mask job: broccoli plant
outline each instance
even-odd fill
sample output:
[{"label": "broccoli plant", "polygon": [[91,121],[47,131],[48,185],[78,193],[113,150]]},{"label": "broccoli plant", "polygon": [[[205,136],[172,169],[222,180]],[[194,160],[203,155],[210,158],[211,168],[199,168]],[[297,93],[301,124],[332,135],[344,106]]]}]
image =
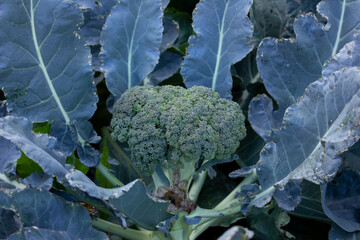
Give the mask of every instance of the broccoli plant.
[{"label": "broccoli plant", "polygon": [[212,160],[224,161],[232,157],[246,133],[244,122],[245,118],[238,103],[221,98],[219,94],[206,87],[196,86],[188,89],[178,86],[163,86],[161,87],[135,87],[128,90],[120,97],[114,105],[111,126],[113,128],[112,137],[120,142],[127,142],[131,151],[131,157],[135,165],[144,173],[152,176],[155,186],[155,196],[161,199],[171,201],[169,211],[176,213],[186,212],[190,213],[197,208],[196,201],[206,177],[207,172],[203,166]]}]

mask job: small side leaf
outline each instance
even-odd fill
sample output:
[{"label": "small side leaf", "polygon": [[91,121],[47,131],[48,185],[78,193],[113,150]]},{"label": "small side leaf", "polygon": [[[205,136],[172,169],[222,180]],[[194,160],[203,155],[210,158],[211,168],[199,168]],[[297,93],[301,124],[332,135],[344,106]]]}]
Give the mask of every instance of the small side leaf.
[{"label": "small side leaf", "polygon": [[267,142],[271,140],[271,130],[278,127],[281,122],[282,115],[277,111],[273,113],[273,104],[272,99],[265,95],[258,95],[251,100],[249,107],[249,115],[248,113],[249,120],[253,129]]}]

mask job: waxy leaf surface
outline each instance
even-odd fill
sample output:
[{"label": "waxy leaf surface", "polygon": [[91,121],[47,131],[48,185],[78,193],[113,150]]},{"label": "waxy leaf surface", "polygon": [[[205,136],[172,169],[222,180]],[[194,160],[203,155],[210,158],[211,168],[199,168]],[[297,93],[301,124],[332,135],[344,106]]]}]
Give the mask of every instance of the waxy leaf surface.
[{"label": "waxy leaf surface", "polygon": [[[353,40],[353,34],[360,29],[360,15],[357,13],[360,8],[360,0],[327,0],[319,3],[317,9],[320,14],[329,21],[326,25],[319,23],[317,18],[312,14],[298,16],[294,23],[294,28],[296,35],[296,40],[290,39],[281,39],[267,38],[262,41],[258,49],[257,56],[257,62],[261,77],[264,81],[265,86],[267,90],[279,105],[279,109],[277,114],[283,115],[287,107],[295,103],[299,97],[303,95],[305,89],[308,85],[321,77],[323,66],[327,59],[334,55],[347,43]],[[270,130],[263,127],[256,122],[251,123],[257,129],[264,128],[264,132]],[[280,127],[282,121],[278,121],[271,124]],[[249,115],[256,113],[257,109],[253,108]]]},{"label": "waxy leaf surface", "polygon": [[[52,1],[38,0],[16,0],[12,1],[1,1],[0,6],[1,11],[0,18],[1,23],[0,28],[0,84],[4,89],[8,103],[8,109],[13,115],[26,117],[35,122],[55,121],[54,125],[63,125],[62,129],[53,132],[58,139],[61,150],[68,154],[74,150],[79,141],[82,147],[86,144],[87,138],[83,139],[74,129],[74,125],[77,130],[81,131],[82,122],[87,121],[94,113],[96,106],[97,98],[95,94],[96,89],[92,82],[92,74],[89,62],[90,51],[76,33],[80,24],[83,20],[81,11],[78,6],[66,1],[56,0]],[[89,165],[97,165],[96,159]]]},{"label": "waxy leaf surface", "polygon": [[96,186],[90,179],[81,172],[77,170],[74,170],[69,172],[66,176],[70,185],[88,194],[89,196],[104,200],[108,200],[112,205],[123,213],[138,225],[146,229],[155,230],[156,225],[172,216],[167,211],[169,203],[164,201],[160,201],[153,199],[147,194],[145,185],[140,180],[136,180],[122,187],[109,189]]},{"label": "waxy leaf surface", "polygon": [[330,183],[321,186],[322,198],[321,198],[323,209],[327,216],[331,219],[339,226],[343,229],[348,232],[360,231],[360,222],[358,214],[360,210],[360,174],[353,171],[349,170],[344,172],[339,176],[334,179],[336,183]]},{"label": "waxy leaf surface", "polygon": [[251,39],[253,31],[251,23],[247,16],[253,0],[209,0],[207,1],[199,1],[193,14],[193,26],[196,36],[190,36],[189,43],[188,54],[185,58],[181,72],[188,88],[195,85],[208,87],[219,93],[222,97],[231,98],[232,79],[230,73],[230,66],[244,58],[252,50]]},{"label": "waxy leaf surface", "polygon": [[65,156],[58,151],[53,149],[57,142],[55,138],[44,134],[34,134],[32,131],[32,123],[24,118],[9,116],[0,119],[0,136],[7,139],[14,144],[23,152],[30,158],[40,165],[46,174],[56,176],[60,182],[63,180],[67,171],[65,168]]},{"label": "waxy leaf surface", "polygon": [[118,99],[124,91],[139,84],[154,68],[158,61],[160,53],[159,49],[161,44],[163,29],[162,21],[163,13],[161,10],[161,0],[124,0],[119,3],[112,11],[107,20],[101,36],[101,41],[103,48],[101,55],[103,62],[102,68],[105,72],[108,90]]},{"label": "waxy leaf surface", "polygon": [[283,188],[288,181],[292,179],[304,179],[318,184],[330,181],[336,173],[341,161],[339,155],[353,145],[359,139],[360,127],[359,129],[360,113],[360,68],[354,68],[344,69],[315,82],[307,88],[303,97],[294,105],[290,107],[284,117],[281,128],[273,131],[272,136],[273,141],[266,144],[261,154],[257,169],[257,173],[262,187],[262,193],[256,198],[259,199],[273,192],[276,188]]},{"label": "waxy leaf surface", "polygon": [[[29,234],[34,237],[39,236],[59,236],[63,234],[70,238],[62,238],[65,239],[90,239],[97,240],[108,239],[105,233],[99,231],[92,228],[91,219],[87,210],[83,206],[64,201],[57,197],[46,191],[41,191],[30,188],[19,192],[15,192],[9,195],[2,193],[0,196],[0,206],[6,209],[15,211],[18,215],[22,223],[23,227],[25,227],[22,231],[25,235]],[[26,227],[36,227],[31,230],[27,230]],[[28,231],[35,231],[35,233],[25,233]],[[13,239],[23,239],[15,236]],[[35,238],[36,239],[48,239],[45,237],[41,238]],[[28,237],[24,239],[34,239],[34,238]]]}]

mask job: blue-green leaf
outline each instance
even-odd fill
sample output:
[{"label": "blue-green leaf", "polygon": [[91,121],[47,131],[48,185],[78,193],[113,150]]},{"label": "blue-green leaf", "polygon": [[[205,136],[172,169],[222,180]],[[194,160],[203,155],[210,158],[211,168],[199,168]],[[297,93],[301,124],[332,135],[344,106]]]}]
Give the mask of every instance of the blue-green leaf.
[{"label": "blue-green leaf", "polygon": [[160,48],[160,52],[162,53],[172,45],[178,37],[179,31],[179,27],[178,23],[171,19],[167,17],[164,17],[163,20],[163,27],[164,27],[162,40]]},{"label": "blue-green leaf", "polygon": [[300,1],[296,0],[255,0],[250,11],[250,18],[254,25],[254,41],[257,46],[265,37],[273,37],[277,38],[284,37],[293,37],[294,32],[293,29],[293,24],[294,20],[299,14],[304,12],[309,13],[309,12],[316,13],[316,6],[319,0],[304,0]]},{"label": "blue-green leaf", "polygon": [[[45,236],[54,236],[48,231],[59,232],[55,236],[59,236],[58,234],[63,233],[70,237],[65,239],[81,239],[92,240],[108,239],[105,233],[96,230],[92,228],[90,216],[86,209],[79,205],[67,202],[57,197],[46,191],[41,191],[30,188],[19,192],[15,192],[9,195],[3,194],[0,195],[0,203],[1,207],[15,211],[18,215],[24,227],[37,227],[32,229],[34,230],[41,229],[36,233]],[[48,233],[42,233],[42,229],[46,231]],[[35,239],[33,238],[24,238],[27,239]],[[23,239],[21,238],[13,238],[16,239]]]},{"label": "blue-green leaf", "polygon": [[279,123],[281,122],[282,116],[278,111],[273,112],[273,103],[271,98],[264,94],[256,96],[252,99],[249,105],[249,112],[248,117],[253,129],[267,142],[271,140],[271,129],[277,128]]},{"label": "blue-green leaf", "polygon": [[293,210],[290,214],[296,215],[305,218],[309,218],[325,222],[330,222],[330,220],[325,214],[322,208],[321,199],[321,195],[320,186],[318,185],[305,180],[301,184],[301,201],[297,206],[294,211]]},{"label": "blue-green leaf", "polygon": [[8,116],[0,119],[0,136],[4,137],[10,141],[30,158],[40,165],[43,169],[45,173],[49,175],[53,175],[57,177],[59,181],[64,180],[65,174],[68,172],[65,168],[65,163],[66,159],[63,154],[53,149],[57,142],[55,138],[42,134],[34,134],[32,131],[32,123],[24,118],[15,117],[11,116]]},{"label": "blue-green leaf", "polygon": [[[267,38],[263,40],[259,47],[257,55],[257,62],[261,77],[264,81],[266,89],[277,102],[279,106],[278,114],[283,115],[287,107],[295,103],[298,97],[302,96],[306,87],[311,83],[320,78],[324,63],[330,57],[335,55],[344,45],[352,40],[353,34],[360,29],[360,15],[357,13],[360,8],[360,0],[326,0],[318,4],[318,12],[328,20],[326,25],[321,24],[313,14],[299,16],[294,23],[294,29],[297,35],[296,42],[292,39],[281,39]],[[281,121],[277,121],[275,125],[280,126]],[[263,128],[260,124],[255,128]],[[258,109],[251,109],[256,112]]]},{"label": "blue-green leaf", "polygon": [[341,49],[337,55],[329,59],[325,64],[322,74],[324,76],[326,76],[330,74],[335,71],[339,70],[346,67],[351,67],[355,66],[360,67],[360,34],[356,33],[354,36],[354,40],[351,42],[347,44]]},{"label": "blue-green leaf", "polygon": [[31,187],[40,189],[49,190],[52,188],[53,180],[53,178],[52,177],[48,175],[43,173],[33,172],[30,176],[22,180],[21,182],[26,185],[31,185]]},{"label": "blue-green leaf", "polygon": [[164,201],[153,199],[147,194],[146,187],[140,180],[136,180],[122,187],[114,188],[110,189],[97,186],[86,176],[82,172],[75,170],[71,170],[66,176],[68,182],[71,186],[80,190],[92,197],[104,200],[109,200],[110,203],[132,220],[138,225],[146,229],[155,230],[157,224],[171,217],[167,210],[169,203]]},{"label": "blue-green leaf", "polygon": [[[1,2],[0,27],[0,54],[1,58],[0,71],[0,85],[4,88],[8,102],[8,109],[13,115],[26,117],[36,122],[54,121],[64,125],[61,131],[54,131],[63,151],[69,154],[79,142],[81,146],[85,146],[87,139],[82,138],[79,133],[69,133],[72,123],[81,132],[81,122],[87,121],[94,113],[96,106],[97,98],[95,94],[96,89],[92,81],[92,72],[89,63],[90,51],[76,33],[78,26],[83,20],[81,11],[77,6],[66,1],[58,0],[51,1],[37,0],[15,0]],[[70,135],[75,135],[75,139],[66,137]],[[96,161],[91,165],[97,165]]]},{"label": "blue-green leaf", "polygon": [[288,211],[293,211],[298,204],[300,203],[301,199],[301,185],[300,187],[301,181],[299,180],[293,180],[288,182],[288,184],[283,188],[285,189],[277,189],[274,193],[274,198],[280,208],[285,210]]},{"label": "blue-green leaf", "polygon": [[15,175],[16,165],[16,160],[20,158],[21,154],[17,147],[11,142],[8,140],[2,137],[0,137],[0,153],[1,151],[0,160],[0,173],[3,173],[8,176]]},{"label": "blue-green leaf", "polygon": [[133,185],[128,193],[121,196],[114,195],[113,197],[109,199],[110,203],[117,208],[139,226],[149,230],[156,230],[156,226],[161,222],[165,220],[170,218],[171,216],[167,211],[169,204],[169,202],[160,201],[150,197],[146,191],[146,186],[142,182],[138,181]]},{"label": "blue-green leaf", "polygon": [[147,78],[144,82],[144,85],[147,84],[156,86],[164,80],[174,75],[180,68],[181,62],[182,64],[183,59],[182,55],[178,53],[169,51],[166,51],[160,55],[159,63],[156,66],[153,71]]},{"label": "blue-green leaf", "polygon": [[360,209],[360,173],[348,170],[344,172],[339,176],[334,179],[336,183],[330,183],[321,186],[322,199],[321,199],[323,208],[326,215],[331,219],[339,226],[343,229],[348,232],[360,231],[360,221],[358,216]]},{"label": "blue-green leaf", "polygon": [[198,3],[193,14],[193,27],[197,36],[190,36],[189,43],[188,54],[185,59],[181,72],[185,80],[186,87],[190,87],[196,85],[201,85],[211,88],[215,91],[219,92],[222,97],[228,98],[231,96],[232,80],[230,73],[230,66],[245,57],[251,50],[252,25],[247,15],[253,0],[206,0]]},{"label": "blue-green leaf", "polygon": [[262,188],[262,192],[257,198],[259,199],[271,193],[277,188],[282,188],[292,179],[304,179],[318,184],[327,182],[333,178],[340,164],[341,160],[339,154],[345,151],[359,139],[359,130],[358,126],[360,119],[360,68],[355,68],[344,69],[315,82],[307,88],[303,97],[294,105],[289,108],[285,114],[281,128],[272,132],[272,142],[267,143],[261,153],[260,160],[257,167],[257,172]]},{"label": "blue-green leaf", "polygon": [[63,240],[72,240],[73,236],[67,232],[65,231],[57,231],[46,229],[41,229],[37,227],[28,227],[20,229],[20,231],[12,235],[7,239],[10,240],[46,240],[50,239]]},{"label": "blue-green leaf", "polygon": [[8,237],[12,234],[16,232],[20,229],[21,224],[18,217],[15,212],[6,209],[0,208],[0,239],[8,239]]},{"label": "blue-green leaf", "polygon": [[101,32],[106,20],[110,13],[112,8],[118,3],[118,0],[97,0],[96,3],[92,0],[93,2],[92,4],[88,4],[84,5],[89,9],[83,9],[84,20],[84,24],[80,27],[79,33],[86,41],[87,45],[96,45],[100,43],[100,38]]},{"label": "blue-green leaf", "polygon": [[360,239],[360,231],[353,232],[349,232],[345,231],[339,227],[335,224],[333,224],[330,230],[329,235],[329,240],[340,240],[338,239],[345,240],[355,240]]},{"label": "blue-green leaf", "polygon": [[162,21],[163,12],[161,10],[161,0],[124,0],[119,3],[112,11],[107,20],[101,36],[101,40],[103,47],[101,55],[103,62],[103,69],[105,73],[108,89],[117,99],[125,90],[137,85],[153,70],[158,61],[160,52],[159,51],[162,39],[162,34],[163,30]]}]

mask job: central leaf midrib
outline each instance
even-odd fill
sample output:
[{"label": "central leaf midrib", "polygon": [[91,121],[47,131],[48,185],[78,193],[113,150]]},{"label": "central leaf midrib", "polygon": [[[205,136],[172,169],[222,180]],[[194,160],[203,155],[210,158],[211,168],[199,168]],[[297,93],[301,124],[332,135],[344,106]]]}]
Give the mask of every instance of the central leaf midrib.
[{"label": "central leaf midrib", "polygon": [[339,26],[337,30],[337,34],[335,43],[334,44],[333,50],[331,56],[333,56],[337,53],[340,42],[341,35],[343,23],[344,23],[345,10],[346,6],[346,0],[343,0],[341,14],[339,21]]},{"label": "central leaf midrib", "polygon": [[216,87],[218,75],[219,68],[220,66],[222,49],[223,45],[224,30],[225,20],[229,2],[227,2],[225,6],[224,13],[222,18],[220,30],[219,34],[219,38],[218,49],[216,57],[216,63],[214,71],[214,73],[212,81],[212,90],[216,91]]},{"label": "central leaf midrib", "polygon": [[32,37],[34,45],[37,55],[39,63],[39,65],[44,75],[46,81],[52,94],[54,99],[58,106],[64,118],[67,125],[70,123],[70,119],[64,108],[56,91],[54,87],[47,71],[47,69],[42,58],[40,48],[38,44],[35,26],[34,13],[33,0],[30,0],[30,21],[31,25]]},{"label": "central leaf midrib", "polygon": [[[136,30],[139,18],[139,17],[143,2],[141,0],[135,21],[134,26],[131,37],[128,55],[128,88],[130,89],[132,86],[132,58],[133,44]],[[130,5],[130,2],[129,3]]]}]

